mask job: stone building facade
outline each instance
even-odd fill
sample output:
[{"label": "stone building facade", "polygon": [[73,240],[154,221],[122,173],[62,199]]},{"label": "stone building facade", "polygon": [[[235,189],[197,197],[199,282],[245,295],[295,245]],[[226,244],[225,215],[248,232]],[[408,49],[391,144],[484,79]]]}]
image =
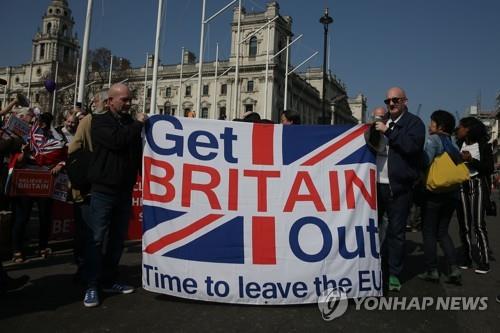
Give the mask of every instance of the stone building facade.
[{"label": "stone building facade", "polygon": [[[199,65],[194,54],[188,50],[184,51],[182,64],[159,64],[156,112],[183,115],[185,111],[195,110],[201,118],[228,119],[239,118],[246,111],[256,111],[263,117],[277,122],[284,106],[285,62],[285,51],[270,61],[268,69],[268,90],[265,89],[266,71],[267,29],[262,29],[240,46],[239,79],[239,95],[235,100],[235,67],[236,61],[238,8],[233,9],[231,51],[229,59],[210,62],[203,63],[201,102],[197,101],[198,81],[197,76]],[[0,78],[7,80],[6,92],[0,91],[0,100],[10,100],[19,92],[30,95],[32,105],[45,110],[51,110],[52,95],[45,90],[44,83],[47,79],[54,79],[56,63],[58,63],[58,89],[70,88],[58,92],[55,108],[60,114],[65,104],[71,103],[75,91],[70,87],[75,80],[79,43],[73,32],[74,21],[67,0],[52,0],[42,20],[42,27],[33,37],[32,65],[28,64],[0,69]],[[298,111],[301,115],[304,123],[315,124],[320,122],[322,110],[322,68],[309,68],[304,72],[290,74],[288,80],[288,108]],[[278,2],[270,2],[263,12],[248,13],[242,7],[240,40],[243,40],[274,17],[279,17],[270,24],[269,54],[273,55],[286,46],[287,37],[293,38],[292,17],[280,15]],[[325,83],[327,111],[334,123],[358,123],[352,114],[348,101],[346,88],[334,75],[328,74]],[[125,78],[133,91],[135,110],[148,112],[150,108],[151,84],[144,86],[146,69],[149,83],[152,77],[152,63],[150,59],[144,66],[128,70],[125,77],[116,78],[115,82]],[[91,85],[86,88],[87,102],[93,93],[107,86],[107,76],[90,71],[87,80]],[[215,67],[218,77],[215,81]],[[182,66],[182,84],[180,74]]]}]

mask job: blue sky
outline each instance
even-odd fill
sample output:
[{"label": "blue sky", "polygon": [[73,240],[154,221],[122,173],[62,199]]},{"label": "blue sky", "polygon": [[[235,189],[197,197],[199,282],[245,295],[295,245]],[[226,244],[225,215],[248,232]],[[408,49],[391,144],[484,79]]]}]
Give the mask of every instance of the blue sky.
[{"label": "blue sky", "polygon": [[[491,110],[495,104],[495,98],[500,90],[500,0],[436,0],[414,1],[390,0],[281,0],[280,14],[292,16],[294,34],[305,34],[292,50],[292,64],[297,64],[317,50],[321,53],[309,63],[312,67],[321,65],[323,44],[322,26],[318,21],[326,5],[335,21],[331,27],[332,36],[331,69],[347,85],[348,95],[353,96],[361,92],[367,96],[369,109],[382,104],[387,88],[396,85],[406,88],[411,110],[415,111],[418,104],[422,104],[421,116],[427,124],[430,112],[440,108],[462,115],[468,106],[475,103],[480,93],[484,110]],[[129,58],[135,66],[143,66],[146,52],[153,53],[157,4],[157,0],[94,0],[91,48],[107,47],[116,55]],[[2,0],[0,15],[0,44],[3,52],[0,58],[0,66],[16,65],[29,62],[31,51],[31,41],[50,0]],[[201,0],[166,0],[167,5],[160,57],[163,63],[179,63],[181,46],[185,47],[197,54],[199,49]],[[227,58],[229,49],[231,10],[209,23],[206,39],[206,60],[215,58],[215,43],[219,40],[222,58]],[[76,32],[82,41],[87,0],[68,0],[76,22]],[[265,9],[265,0],[243,0],[246,11],[259,11]],[[207,17],[221,8],[230,0],[207,0]]]}]

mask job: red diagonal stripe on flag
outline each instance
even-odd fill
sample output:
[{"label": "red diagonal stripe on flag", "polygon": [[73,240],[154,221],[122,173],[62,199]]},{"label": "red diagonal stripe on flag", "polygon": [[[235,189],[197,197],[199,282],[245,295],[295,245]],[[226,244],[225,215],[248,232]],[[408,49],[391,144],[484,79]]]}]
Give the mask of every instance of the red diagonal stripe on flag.
[{"label": "red diagonal stripe on flag", "polygon": [[301,164],[303,166],[310,166],[314,165],[318,163],[322,160],[326,158],[357,137],[363,134],[367,129],[370,125],[364,125],[355,130],[341,139],[335,142],[306,161]]},{"label": "red diagonal stripe on flag", "polygon": [[173,243],[185,238],[204,227],[214,222],[218,219],[225,215],[222,214],[210,214],[189,225],[184,228],[169,234],[163,237],[147,246],[144,252],[152,254]]},{"label": "red diagonal stripe on flag", "polygon": [[274,125],[268,124],[254,124],[252,134],[252,161],[254,165],[273,165],[274,161],[274,153],[273,149],[274,145]]}]

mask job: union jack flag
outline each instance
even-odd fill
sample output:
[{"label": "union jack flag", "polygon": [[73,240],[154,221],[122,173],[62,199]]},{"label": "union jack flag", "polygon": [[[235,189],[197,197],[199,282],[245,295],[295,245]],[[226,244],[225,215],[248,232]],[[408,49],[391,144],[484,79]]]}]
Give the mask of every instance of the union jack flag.
[{"label": "union jack flag", "polygon": [[[250,262],[257,265],[276,265],[275,216],[263,216],[255,212],[255,216],[247,217],[238,212],[214,211],[193,208],[185,210],[174,209],[151,202],[143,202],[143,249],[146,254],[159,254],[165,257],[204,262],[242,264]],[[375,162],[374,155],[368,149],[365,143],[364,135],[367,125],[347,126],[287,126],[263,124],[244,124],[251,127],[251,164],[256,168],[273,167],[277,170],[289,167],[307,168],[323,163],[330,165],[343,165]],[[246,228],[245,223],[252,226]],[[245,148],[237,146],[240,150]]]}]

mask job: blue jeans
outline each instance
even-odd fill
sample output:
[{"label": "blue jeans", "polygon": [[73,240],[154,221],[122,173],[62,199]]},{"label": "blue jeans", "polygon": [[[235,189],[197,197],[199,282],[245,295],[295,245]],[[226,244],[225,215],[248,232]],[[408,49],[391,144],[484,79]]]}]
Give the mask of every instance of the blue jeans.
[{"label": "blue jeans", "polygon": [[[406,230],[405,230],[409,213],[411,200],[411,192],[403,193],[395,196],[391,193],[389,185],[378,183],[377,188],[378,214],[379,226],[379,233],[386,236],[381,238],[381,253],[387,255],[389,267],[389,274],[398,276],[402,273],[405,253]],[[383,219],[385,212],[387,215],[387,220]]]},{"label": "blue jeans", "polygon": [[116,281],[118,265],[122,254],[124,241],[127,234],[129,221],[131,210],[131,191],[112,194],[97,192],[91,192],[90,211],[90,217],[86,222],[88,226],[88,233],[86,237],[85,265],[86,277],[89,287],[95,287],[101,284],[108,285]]}]

